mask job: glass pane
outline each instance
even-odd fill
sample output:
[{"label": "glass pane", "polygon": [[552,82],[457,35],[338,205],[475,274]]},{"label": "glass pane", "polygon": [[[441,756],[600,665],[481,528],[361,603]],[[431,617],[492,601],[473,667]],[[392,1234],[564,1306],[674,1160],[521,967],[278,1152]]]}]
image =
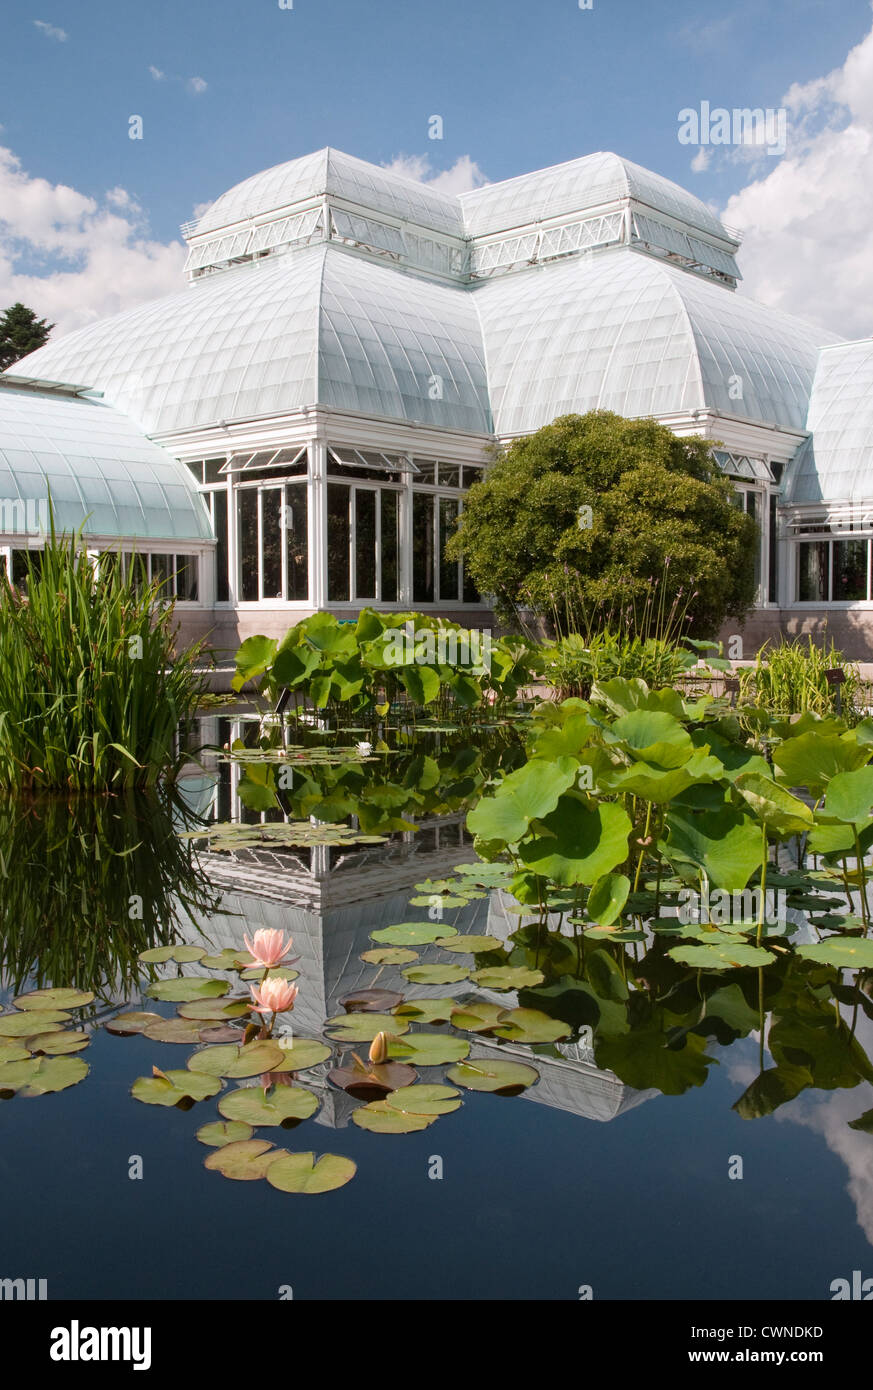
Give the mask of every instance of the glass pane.
[{"label": "glass pane", "polygon": [[255,601],[259,598],[258,585],[258,533],[257,520],[258,494],[256,489],[240,489],[237,495],[239,552],[240,556],[240,597],[242,601]]},{"label": "glass pane", "polygon": [[308,505],[306,483],[285,486],[286,509],[285,513],[287,582],[286,599],[304,601],[308,599]]},{"label": "glass pane", "polygon": [[377,495],[375,491],[356,489],[355,496],[356,518],[355,571],[355,591],[357,599],[376,599],[376,507]]},{"label": "glass pane", "polygon": [[466,489],[483,480],[484,472],[482,468],[469,465],[464,465],[462,478],[463,486]]},{"label": "glass pane", "polygon": [[328,600],[332,602],[348,601],[350,597],[350,572],[349,549],[350,541],[349,488],[341,484],[328,483],[327,494]]},{"label": "glass pane", "polygon": [[179,600],[196,602],[198,598],[198,557],[194,555],[175,555],[176,569],[176,595]]},{"label": "glass pane", "polygon": [[459,510],[459,503],[457,499],[441,497],[439,501],[440,515],[440,601],[457,600],[459,596],[459,567],[457,561],[449,561],[445,556],[445,544],[454,532]]},{"label": "glass pane", "polygon": [[172,555],[153,553],[151,557],[151,572],[153,582],[158,582],[161,586],[158,595],[159,600],[170,600],[173,596],[173,586],[171,578],[173,567],[172,563],[173,559]]},{"label": "glass pane", "polygon": [[828,558],[829,544],[824,542],[801,543],[798,547],[798,600],[803,602],[828,601]]},{"label": "glass pane", "polygon": [[202,484],[203,480],[203,465],[202,461],[196,461],[192,462],[188,462],[187,466],[198,483]]},{"label": "glass pane", "polygon": [[435,482],[435,475],[436,465],[435,461],[423,459],[415,457],[413,461],[419,472],[415,476],[415,483],[432,484]]},{"label": "glass pane", "polygon": [[456,488],[460,486],[460,466],[456,464],[447,464],[440,462],[438,470],[439,485],[443,486]]},{"label": "glass pane", "polygon": [[863,540],[834,541],[832,549],[832,600],[839,601],[866,600],[867,596],[868,541]]},{"label": "glass pane", "polygon": [[226,490],[211,493],[213,525],[217,539],[215,562],[216,566],[216,601],[221,602],[229,602],[228,534],[227,522],[228,512]]},{"label": "glass pane", "polygon": [[398,584],[398,493],[384,489],[381,493],[381,598],[383,602],[397,602],[399,597]]},{"label": "glass pane", "polygon": [[207,460],[204,465],[205,473],[205,477],[204,481],[207,483],[215,483],[223,481],[220,471],[226,460],[223,458]]},{"label": "glass pane", "polygon": [[774,603],[778,602],[777,553],[777,499],[775,494],[771,494],[769,500],[769,573],[768,580],[769,602]]},{"label": "glass pane", "polygon": [[[746,513],[759,524],[759,494],[753,491],[745,493]],[[754,580],[757,592],[760,588],[761,576],[761,555],[762,541],[759,528],[759,533],[756,545],[754,573]]]},{"label": "glass pane", "polygon": [[413,603],[432,603],[434,599],[434,495],[413,492]]},{"label": "glass pane", "polygon": [[[41,564],[42,554],[40,550],[12,550],[12,584],[22,592],[26,593],[27,589],[28,565],[29,556],[31,568],[35,576],[39,574]],[[109,562],[104,571],[111,566],[112,561],[117,561],[117,556],[113,555],[111,561],[109,555],[101,556],[101,567],[104,561]]]},{"label": "glass pane", "polygon": [[267,599],[282,599],[282,558],[281,509],[283,497],[281,488],[262,489],[261,496],[262,518],[262,598]]}]

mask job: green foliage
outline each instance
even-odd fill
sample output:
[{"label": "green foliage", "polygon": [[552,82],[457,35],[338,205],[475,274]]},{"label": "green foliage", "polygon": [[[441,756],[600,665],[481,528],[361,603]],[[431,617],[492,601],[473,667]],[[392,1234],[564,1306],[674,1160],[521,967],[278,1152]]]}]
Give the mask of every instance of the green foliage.
[{"label": "green foliage", "polygon": [[44,345],[55,325],[37,317],[36,313],[20,302],[17,302],[0,314],[0,371],[5,371],[15,363]]},{"label": "green foliage", "polygon": [[120,791],[155,785],[161,777],[173,777],[186,758],[178,737],[180,724],[194,716],[205,683],[195,668],[203,650],[199,643],[179,653],[174,652],[173,605],[162,605],[159,585],[140,586],[134,573],[122,578],[118,566],[104,563],[106,571],[98,580],[78,536],[56,538],[53,533],[39,555],[39,565],[29,562],[26,597],[15,590],[4,576],[0,581],[0,788]]},{"label": "green foliage", "polygon": [[746,668],[739,671],[741,696],[753,700],[756,705],[774,714],[788,715],[809,712],[822,716],[829,714],[835,709],[835,688],[828,684],[825,673],[829,669],[842,668],[846,678],[841,688],[841,702],[848,721],[855,724],[862,716],[861,705],[866,692],[857,667],[848,662],[831,640],[829,645],[817,645],[809,635],[805,640],[798,638],[788,640],[782,639],[776,646],[766,642],[758,652],[754,668]]},{"label": "green foliage", "polygon": [[[557,617],[559,630],[566,629],[566,613],[575,594],[594,616],[623,615],[645,600],[654,576],[663,575],[667,609],[677,600],[684,609],[687,629],[701,636],[717,630],[726,616],[742,617],[753,601],[756,524],[731,504],[733,489],[711,457],[712,441],[692,437],[681,439],[653,420],[627,420],[608,411],[562,417],[530,436],[514,441],[468,494],[458,528],[445,550],[450,559],[463,559],[481,592],[495,594],[501,616],[511,618],[522,604]],[[590,508],[590,526],[580,528],[580,508]]]}]

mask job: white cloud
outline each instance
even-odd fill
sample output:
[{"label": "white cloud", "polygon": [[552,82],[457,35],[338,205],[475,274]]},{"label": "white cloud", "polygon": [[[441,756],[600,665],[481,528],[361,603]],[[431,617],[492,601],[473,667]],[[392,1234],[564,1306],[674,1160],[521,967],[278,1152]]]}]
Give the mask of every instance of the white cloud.
[{"label": "white cloud", "polygon": [[195,76],[188,79],[188,89],[195,93],[199,94],[207,90],[208,83],[199,76]]},{"label": "white cloud", "polygon": [[165,72],[153,65],[149,65],[149,71],[152,77],[156,81],[163,81],[166,75]]},{"label": "white cloud", "polygon": [[138,304],[182,289],[186,248],[179,242],[161,243],[150,238],[139,206],[125,188],[111,188],[100,201],[72,188],[29,175],[11,150],[0,147],[0,308],[19,300],[56,325],[56,336]]},{"label": "white cloud", "polygon": [[726,223],[745,232],[740,258],[744,291],[763,302],[808,319],[851,339],[873,334],[873,40],[873,28],[838,68],[805,84],[794,84],[782,99],[790,115],[788,151],[775,165],[765,155],[757,176],[727,202],[722,214]]},{"label": "white cloud", "polygon": [[707,146],[701,145],[691,162],[690,168],[695,173],[703,172],[708,168],[711,161],[711,147]]},{"label": "white cloud", "polygon": [[429,157],[425,155],[399,155],[382,167],[391,171],[434,187],[443,193],[458,194],[485,184],[489,181],[477,163],[468,155],[460,156],[449,170],[435,171]]},{"label": "white cloud", "polygon": [[51,24],[41,20],[35,20],[34,25],[48,37],[58,42],[66,42],[70,36],[64,30]]}]

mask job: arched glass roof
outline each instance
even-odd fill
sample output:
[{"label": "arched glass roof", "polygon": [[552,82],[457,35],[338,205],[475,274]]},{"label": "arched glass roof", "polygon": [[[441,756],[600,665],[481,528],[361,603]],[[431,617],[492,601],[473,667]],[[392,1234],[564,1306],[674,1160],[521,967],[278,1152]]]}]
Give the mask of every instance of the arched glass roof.
[{"label": "arched glass roof", "polygon": [[483,284],[473,292],[482,322],[496,432],[501,435],[529,432],[564,414],[604,408],[626,416],[660,415],[711,407],[720,413],[803,429],[819,343],[824,335],[801,322],[645,255],[619,248],[590,258],[563,262]]},{"label": "arched glass roof", "polygon": [[820,502],[870,503],[873,494],[873,338],[858,342],[827,347],[820,355],[810,402],[807,424],[812,433],[792,463],[786,483],[786,501],[798,504]]},{"label": "arched glass roof", "polygon": [[440,193],[427,185],[335,150],[328,148],[257,173],[218,197],[197,222],[196,235],[226,227],[251,217],[257,217],[307,199],[329,194],[419,225],[458,236],[463,235],[462,213],[456,196]]},{"label": "arched glass roof", "polygon": [[329,246],[318,245],[279,259],[244,267],[197,283],[184,292],[75,332],[28,356],[24,370],[43,379],[86,381],[153,435],[322,404],[478,433],[490,433],[491,421],[480,330],[473,300],[464,290],[401,273]]},{"label": "arched glass roof", "polygon": [[3,377],[0,389],[0,498],[4,499],[0,528],[7,533],[35,531],[34,518],[46,518],[49,488],[57,531],[69,534],[82,527],[89,536],[199,542],[214,539],[209,517],[188,469],[143,435],[129,419],[103,404],[71,395],[16,387],[15,378]]},{"label": "arched glass roof", "polygon": [[613,153],[599,152],[569,162],[476,189],[459,195],[468,236],[482,236],[630,197],[723,239],[728,235],[721,222],[703,202],[676,184]]}]

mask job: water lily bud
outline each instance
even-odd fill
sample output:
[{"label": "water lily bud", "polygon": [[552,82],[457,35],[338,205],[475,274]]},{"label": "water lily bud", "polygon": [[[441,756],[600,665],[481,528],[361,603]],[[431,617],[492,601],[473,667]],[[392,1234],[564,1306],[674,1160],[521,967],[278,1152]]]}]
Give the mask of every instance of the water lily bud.
[{"label": "water lily bud", "polygon": [[387,1060],[388,1054],[388,1034],[384,1032],[378,1032],[372,1042],[368,1054],[370,1062],[375,1065],[383,1063]]}]

